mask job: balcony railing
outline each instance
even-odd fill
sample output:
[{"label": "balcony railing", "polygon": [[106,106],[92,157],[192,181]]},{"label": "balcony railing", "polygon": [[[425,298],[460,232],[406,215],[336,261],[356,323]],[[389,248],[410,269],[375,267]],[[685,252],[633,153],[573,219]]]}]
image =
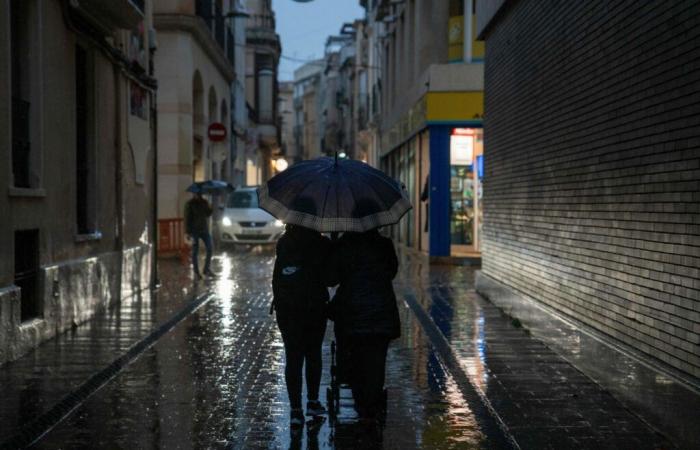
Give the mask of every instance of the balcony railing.
[{"label": "balcony railing", "polygon": [[14,187],[30,187],[30,142],[29,137],[30,103],[21,99],[13,98],[12,101],[12,164],[14,183]]},{"label": "balcony railing", "polygon": [[247,20],[247,28],[264,28],[274,30],[276,26],[275,16],[272,14],[258,14],[256,15],[250,15]]}]

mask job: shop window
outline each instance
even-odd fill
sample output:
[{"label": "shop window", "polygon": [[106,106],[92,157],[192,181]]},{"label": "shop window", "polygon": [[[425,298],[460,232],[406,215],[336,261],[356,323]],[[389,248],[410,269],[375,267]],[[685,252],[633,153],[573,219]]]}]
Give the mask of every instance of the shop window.
[{"label": "shop window", "polygon": [[24,322],[42,316],[42,310],[38,287],[39,281],[39,231],[35,229],[33,230],[25,230],[15,231],[14,246],[14,260],[15,266],[14,284],[20,288],[21,296],[21,321]]},{"label": "shop window", "polygon": [[478,130],[470,128],[454,128],[450,140],[450,169],[451,173],[450,186],[450,223],[451,245],[468,246],[474,249],[475,235],[476,203],[475,148],[475,141]]}]

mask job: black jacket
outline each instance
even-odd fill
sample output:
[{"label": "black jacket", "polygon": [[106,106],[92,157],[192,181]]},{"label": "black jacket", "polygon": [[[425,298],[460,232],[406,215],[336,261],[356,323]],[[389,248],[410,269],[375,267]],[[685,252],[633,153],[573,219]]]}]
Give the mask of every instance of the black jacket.
[{"label": "black jacket", "polygon": [[392,241],[375,231],[364,233],[345,233],[335,244],[329,267],[331,271],[331,282],[338,282],[339,286],[331,305],[332,317],[340,333],[349,336],[381,336],[393,339],[400,336],[400,321],[392,281],[398,271],[398,262]]},{"label": "black jacket", "polygon": [[[331,247],[330,240],[315,231],[296,226],[289,226],[277,243],[272,284],[275,308],[280,312],[280,306],[293,302],[304,303],[297,305],[291,305],[293,310],[302,311],[309,309],[325,309],[329,297],[327,287],[327,264]],[[304,272],[303,299],[297,299],[285,298],[281,283],[282,271],[288,266],[300,266]]]}]

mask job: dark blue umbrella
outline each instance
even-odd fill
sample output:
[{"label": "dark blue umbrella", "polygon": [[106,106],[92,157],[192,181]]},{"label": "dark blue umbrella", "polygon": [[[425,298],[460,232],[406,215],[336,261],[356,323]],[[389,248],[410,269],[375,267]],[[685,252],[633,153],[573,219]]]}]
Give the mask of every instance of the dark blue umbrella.
[{"label": "dark blue umbrella", "polygon": [[270,179],[267,184],[258,189],[259,206],[283,222],[302,226],[322,232],[362,232],[382,226],[394,224],[412,207],[404,186],[384,173],[362,162],[354,160],[340,160],[325,157],[298,163]]},{"label": "dark blue umbrella", "polygon": [[235,190],[231,184],[224,181],[216,180],[209,180],[201,182],[196,182],[189,186],[185,191],[198,194],[224,194],[232,192]]}]

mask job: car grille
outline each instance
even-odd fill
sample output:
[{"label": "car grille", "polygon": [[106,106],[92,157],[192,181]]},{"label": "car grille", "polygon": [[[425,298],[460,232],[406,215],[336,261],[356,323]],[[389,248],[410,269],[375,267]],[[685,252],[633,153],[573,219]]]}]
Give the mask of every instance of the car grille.
[{"label": "car grille", "polygon": [[236,234],[234,235],[237,240],[249,240],[264,241],[269,240],[270,236],[271,235],[254,235],[240,234]]},{"label": "car grille", "polygon": [[250,228],[259,228],[263,227],[268,223],[266,222],[238,222],[241,227]]}]

